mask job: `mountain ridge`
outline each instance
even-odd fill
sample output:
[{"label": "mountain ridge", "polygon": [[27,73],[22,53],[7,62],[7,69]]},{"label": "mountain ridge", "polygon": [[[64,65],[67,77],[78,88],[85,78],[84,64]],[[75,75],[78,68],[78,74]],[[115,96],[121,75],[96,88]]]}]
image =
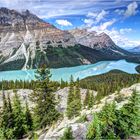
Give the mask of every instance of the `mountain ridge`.
[{"label": "mountain ridge", "polygon": [[138,53],[140,53],[140,45],[137,46],[128,50],[131,52]]},{"label": "mountain ridge", "polygon": [[[0,70],[10,70],[25,69],[29,69],[36,68],[42,64],[45,63],[51,67],[54,68],[69,66],[73,66],[93,63],[104,60],[110,60],[129,59],[132,53],[127,52],[116,45],[108,35],[104,33],[98,34],[95,32],[89,32],[85,29],[80,30],[80,29],[68,31],[64,31],[57,28],[49,23],[44,21],[38,17],[27,10],[21,13],[14,10],[10,10],[6,8],[0,8],[0,66]],[[139,59],[137,58],[139,62]]]}]

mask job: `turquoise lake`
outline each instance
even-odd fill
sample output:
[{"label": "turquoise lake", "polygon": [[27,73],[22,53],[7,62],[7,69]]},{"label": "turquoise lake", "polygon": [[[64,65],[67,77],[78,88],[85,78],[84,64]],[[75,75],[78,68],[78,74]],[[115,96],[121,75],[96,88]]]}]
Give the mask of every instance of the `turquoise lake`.
[{"label": "turquoise lake", "polygon": [[[59,81],[61,80],[61,78],[66,81],[68,81],[69,80],[71,75],[73,75],[74,79],[77,79],[79,76],[79,79],[82,79],[89,76],[102,74],[110,71],[111,70],[118,69],[116,70],[121,70],[128,73],[133,74],[138,72],[135,69],[136,66],[140,64],[126,62],[125,60],[120,60],[118,61],[103,61],[93,64],[88,65],[84,65],[73,67],[65,68],[51,69],[52,76],[52,80]],[[34,71],[36,70],[18,70],[14,71],[6,71],[0,72],[0,81],[5,80],[28,80],[35,79],[34,75]]]}]

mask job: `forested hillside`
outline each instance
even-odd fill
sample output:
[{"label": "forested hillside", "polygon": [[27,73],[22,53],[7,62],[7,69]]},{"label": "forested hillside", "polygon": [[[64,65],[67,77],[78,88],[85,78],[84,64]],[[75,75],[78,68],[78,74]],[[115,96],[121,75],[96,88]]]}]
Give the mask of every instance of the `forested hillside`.
[{"label": "forested hillside", "polygon": [[[130,100],[125,93],[125,98],[121,95],[120,90],[125,87],[129,87],[135,83],[139,83],[140,79],[139,75],[135,74],[131,75],[120,71],[112,71],[106,74],[86,78],[80,81],[74,81],[72,75],[69,83],[62,80],[61,79],[61,83],[50,81],[51,74],[49,70],[44,66],[37,70],[35,75],[37,80],[28,82],[26,81],[12,81],[8,82],[4,81],[0,83],[1,87],[2,100],[3,104],[0,111],[0,139],[20,139],[25,138],[34,139],[38,138],[42,135],[36,132],[39,130],[42,131],[46,131],[46,133],[50,133],[49,130],[53,132],[57,129],[58,122],[62,122],[67,118],[68,127],[63,127],[64,132],[60,136],[57,131],[58,136],[54,138],[69,139],[77,138],[76,137],[73,132],[74,130],[69,126],[69,122],[73,121],[76,117],[78,120],[74,121],[75,124],[80,123],[85,127],[84,123],[86,123],[87,130],[83,132],[84,136],[82,137],[89,139],[126,139],[135,136],[139,135],[139,131],[140,119],[139,121],[140,110],[139,106],[140,100],[140,95],[135,89],[132,94],[133,95],[129,94]],[[25,97],[23,106],[23,101],[17,93],[17,89],[32,89],[33,91],[28,98]],[[68,93],[64,93],[60,96],[53,93],[66,87],[68,87]],[[58,110],[60,103],[62,97],[65,101],[66,105],[63,111]],[[103,106],[101,99],[108,98],[106,99],[110,100],[108,95],[110,95],[115,92],[116,90],[117,92],[111,96],[113,97],[109,105],[105,100],[104,104]],[[13,92],[15,92],[14,97],[11,97],[10,93],[6,94],[6,90],[13,89]],[[81,93],[81,88],[87,89],[84,97]],[[89,119],[87,114],[88,110],[93,112],[89,114],[91,119]],[[118,109],[119,104],[123,104],[125,105]],[[93,90],[97,91],[97,95],[93,94]],[[86,111],[85,115],[81,115],[83,111]],[[96,109],[101,111],[93,113]],[[31,106],[30,101],[34,104]],[[49,138],[47,135],[45,137]]]},{"label": "forested hillside", "polygon": [[80,86],[83,88],[88,88],[93,90],[98,91],[98,97],[100,100],[100,97],[105,97],[103,96],[109,95],[109,94],[114,92],[117,91],[119,92],[119,90],[125,87],[128,87],[132,85],[132,84],[139,83],[140,81],[140,75],[138,74],[129,74],[118,70],[115,70],[111,71],[105,74],[94,76],[88,77],[80,81]]}]

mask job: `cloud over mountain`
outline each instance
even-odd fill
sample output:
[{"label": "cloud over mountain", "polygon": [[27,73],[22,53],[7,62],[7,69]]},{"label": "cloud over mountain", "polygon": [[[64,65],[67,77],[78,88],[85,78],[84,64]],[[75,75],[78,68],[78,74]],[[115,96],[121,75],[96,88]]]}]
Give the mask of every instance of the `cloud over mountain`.
[{"label": "cloud over mountain", "polygon": [[62,26],[73,26],[72,23],[67,20],[66,20],[60,19],[62,20],[56,20],[56,23]]},{"label": "cloud over mountain", "polygon": [[[133,1],[123,0],[107,0],[109,1],[103,0],[74,0],[70,1],[62,0],[12,0],[1,0],[0,2],[0,6],[3,7],[7,7],[11,9],[15,9],[19,11],[23,11],[23,10],[27,9],[41,18],[53,24],[57,27],[65,30],[80,27],[86,27],[97,30],[102,31],[108,30],[109,31],[115,30],[119,32],[121,32],[118,30],[122,29],[123,35],[123,36],[129,40],[133,40],[135,42],[139,41],[139,34],[140,30],[139,28],[140,14],[139,9],[140,5],[140,1],[138,0]],[[126,28],[130,28],[136,31],[132,38],[132,36],[130,32],[124,32],[123,29],[125,29]]]}]

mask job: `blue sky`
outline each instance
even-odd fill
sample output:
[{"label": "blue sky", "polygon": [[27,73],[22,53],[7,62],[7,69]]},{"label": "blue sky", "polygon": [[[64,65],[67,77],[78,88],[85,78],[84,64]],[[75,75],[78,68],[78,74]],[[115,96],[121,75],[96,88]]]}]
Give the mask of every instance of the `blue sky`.
[{"label": "blue sky", "polygon": [[31,10],[30,11],[46,21],[53,24],[57,27],[63,30],[66,30],[76,28],[88,28],[89,31],[97,31],[97,33],[105,32],[106,33],[112,38],[115,43],[121,47],[134,47],[138,45],[140,45],[140,1],[136,0],[68,0],[15,0],[0,0],[0,7],[6,7],[11,9],[15,9],[21,11],[27,9]]}]

